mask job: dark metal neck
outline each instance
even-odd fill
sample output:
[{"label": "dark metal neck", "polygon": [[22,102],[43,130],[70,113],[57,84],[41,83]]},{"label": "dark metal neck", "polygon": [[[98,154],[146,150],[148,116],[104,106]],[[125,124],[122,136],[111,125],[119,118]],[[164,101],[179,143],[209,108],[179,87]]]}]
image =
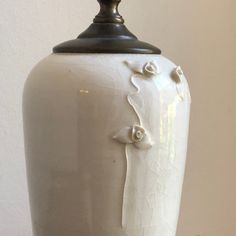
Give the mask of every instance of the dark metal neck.
[{"label": "dark metal neck", "polygon": [[118,6],[121,0],[98,0],[100,6],[100,10],[98,14],[94,19],[94,23],[89,26],[89,28],[79,35],[77,39],[68,41],[54,47],[53,52],[56,53],[124,53],[147,54],[160,54],[161,52],[159,49],[147,43],[138,40],[136,36],[134,35],[125,27],[123,18],[118,11]]},{"label": "dark metal neck", "polygon": [[122,0],[98,0],[98,1],[100,5],[100,11],[93,21],[95,23],[124,23],[124,20],[118,11],[118,6],[121,1]]}]

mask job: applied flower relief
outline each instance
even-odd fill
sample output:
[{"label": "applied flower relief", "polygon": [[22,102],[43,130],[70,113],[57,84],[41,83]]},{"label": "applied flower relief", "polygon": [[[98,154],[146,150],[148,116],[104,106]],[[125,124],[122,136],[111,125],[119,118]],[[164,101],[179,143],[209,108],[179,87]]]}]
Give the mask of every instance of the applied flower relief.
[{"label": "applied flower relief", "polygon": [[184,102],[185,98],[189,98],[190,103],[191,101],[191,97],[189,93],[188,89],[186,89],[184,84],[183,81],[184,77],[184,73],[181,67],[180,66],[176,66],[178,67],[174,68],[171,74],[172,81],[173,80],[176,84],[176,90],[179,97],[182,102],[183,100]]},{"label": "applied flower relief", "polygon": [[160,74],[160,68],[157,63],[156,61],[151,61],[144,64],[139,62],[127,61],[125,61],[125,63],[135,74],[139,74],[144,75],[144,78],[148,79],[153,77],[159,74]]},{"label": "applied flower relief", "polygon": [[180,83],[182,78],[184,75],[184,73],[181,67],[179,66],[177,66],[172,72],[171,76],[173,80],[177,83]]},{"label": "applied flower relief", "polygon": [[134,126],[126,127],[122,128],[113,138],[121,143],[126,144],[133,144],[136,148],[141,149],[148,149],[152,147],[154,143],[153,142],[149,133],[142,127],[138,125],[132,125]]}]

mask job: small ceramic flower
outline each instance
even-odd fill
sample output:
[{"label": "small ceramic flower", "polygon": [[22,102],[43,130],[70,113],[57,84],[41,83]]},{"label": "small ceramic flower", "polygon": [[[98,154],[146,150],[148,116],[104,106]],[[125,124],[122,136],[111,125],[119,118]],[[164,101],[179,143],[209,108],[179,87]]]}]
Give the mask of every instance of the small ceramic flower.
[{"label": "small ceramic flower", "polygon": [[149,62],[145,64],[143,68],[143,72],[147,77],[151,77],[156,75],[160,73],[160,71],[158,66],[155,62],[151,61],[153,62]]},{"label": "small ceramic flower", "polygon": [[148,62],[144,64],[139,62],[134,62],[126,61],[127,66],[135,73],[141,74],[148,78],[150,78],[156,75],[160,74],[160,69],[157,63],[158,62],[152,61]]},{"label": "small ceramic flower", "polygon": [[154,143],[152,141],[150,136],[146,130],[142,127],[138,125],[134,125],[130,127],[125,127],[118,132],[113,138],[122,143],[127,144],[133,144],[136,148],[143,149],[147,149],[152,147]]},{"label": "small ceramic flower", "polygon": [[172,72],[171,76],[173,80],[177,83],[180,83],[181,81],[182,76],[184,76],[184,74],[182,68],[179,66],[175,68]]},{"label": "small ceramic flower", "polygon": [[141,142],[143,138],[144,138],[146,134],[144,128],[143,128],[139,126],[135,125],[136,126],[132,126],[131,134],[131,138],[133,142]]}]

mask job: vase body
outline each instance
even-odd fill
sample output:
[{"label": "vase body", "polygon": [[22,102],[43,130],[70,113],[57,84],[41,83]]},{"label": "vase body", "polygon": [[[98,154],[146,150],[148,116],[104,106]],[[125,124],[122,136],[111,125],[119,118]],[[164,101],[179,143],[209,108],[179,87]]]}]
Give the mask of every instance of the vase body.
[{"label": "vase body", "polygon": [[190,97],[187,82],[183,74],[178,73],[176,66],[164,57],[159,55],[105,54],[52,54],[40,62],[32,71],[25,85],[23,101],[23,110],[27,171],[33,229],[33,236],[96,236],[175,236],[179,210],[186,155],[190,104]]}]

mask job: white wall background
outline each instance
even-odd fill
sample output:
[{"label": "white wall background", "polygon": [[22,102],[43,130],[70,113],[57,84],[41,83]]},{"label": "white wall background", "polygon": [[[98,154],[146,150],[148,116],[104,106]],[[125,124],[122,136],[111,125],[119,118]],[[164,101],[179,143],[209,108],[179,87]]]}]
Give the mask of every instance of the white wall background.
[{"label": "white wall background", "polygon": [[[163,54],[170,58],[182,66],[189,79],[193,99],[188,157],[181,212],[177,236],[236,236],[236,108],[235,104],[236,96],[236,62],[235,58],[236,50],[236,0],[230,0],[147,0],[143,1],[129,0],[122,3],[120,9],[127,22],[127,26],[141,38],[158,46],[163,50]],[[0,7],[0,236],[32,236],[31,229],[26,182],[23,143],[21,106],[21,97],[24,82],[30,70],[36,62],[51,52],[51,48],[60,42],[76,37],[78,33],[85,29],[97,12],[97,5],[95,0],[0,0]]]}]

